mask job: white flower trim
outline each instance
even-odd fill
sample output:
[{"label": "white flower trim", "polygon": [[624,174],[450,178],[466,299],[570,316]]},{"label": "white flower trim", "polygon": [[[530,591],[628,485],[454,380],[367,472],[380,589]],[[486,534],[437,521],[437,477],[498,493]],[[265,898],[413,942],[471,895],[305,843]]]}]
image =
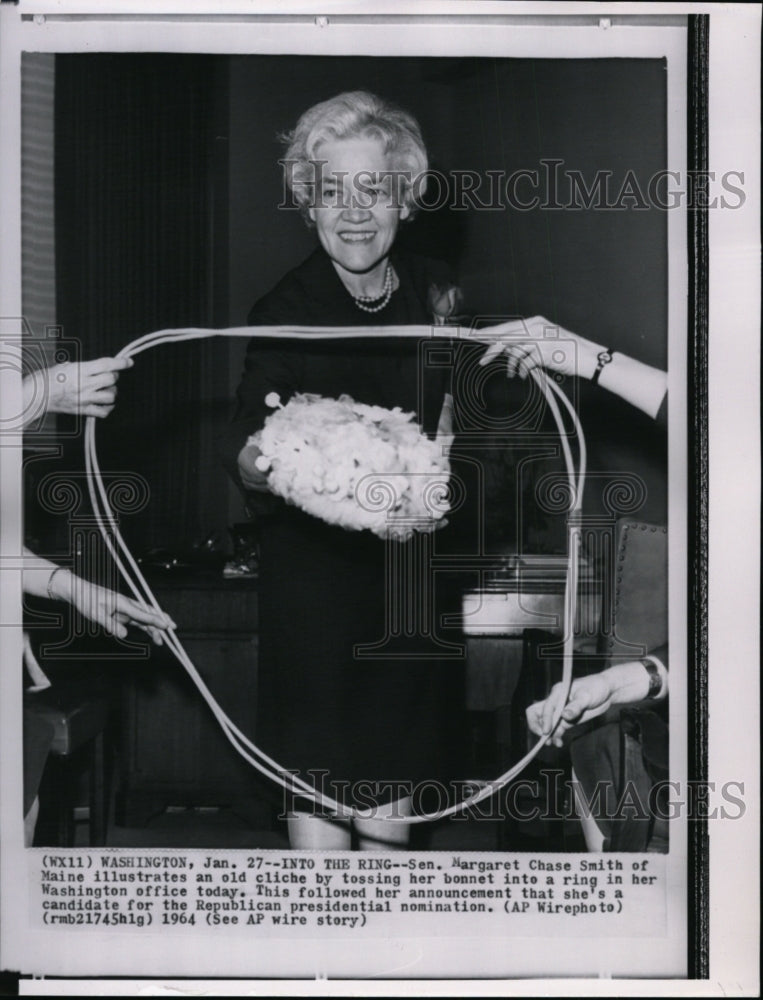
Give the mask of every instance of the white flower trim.
[{"label": "white flower trim", "polygon": [[278,407],[267,419],[262,430],[248,440],[260,449],[256,467],[268,474],[268,488],[288,502],[325,521],[352,530],[369,530],[380,537],[407,538],[415,531],[431,531],[445,523],[443,519],[448,509],[449,463],[441,442],[428,439],[414,419],[414,414],[358,403],[344,394],[337,401],[310,394],[297,394],[283,407],[276,392],[265,397],[268,406]]}]

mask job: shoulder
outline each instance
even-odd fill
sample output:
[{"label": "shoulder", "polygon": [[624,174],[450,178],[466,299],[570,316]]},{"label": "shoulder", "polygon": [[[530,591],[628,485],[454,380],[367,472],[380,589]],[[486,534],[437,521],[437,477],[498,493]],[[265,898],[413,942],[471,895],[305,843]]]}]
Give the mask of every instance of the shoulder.
[{"label": "shoulder", "polygon": [[299,265],[290,271],[264,296],[257,301],[249,312],[248,319],[249,325],[283,324],[304,322],[307,311],[315,296],[315,290],[325,284],[327,258],[318,249]]}]

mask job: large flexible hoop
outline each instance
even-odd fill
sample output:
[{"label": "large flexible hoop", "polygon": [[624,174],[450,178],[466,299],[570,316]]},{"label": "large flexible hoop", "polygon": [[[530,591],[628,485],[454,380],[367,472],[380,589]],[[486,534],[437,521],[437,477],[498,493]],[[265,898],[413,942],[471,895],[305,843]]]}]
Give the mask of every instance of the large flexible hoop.
[{"label": "large flexible hoop", "polygon": [[[573,656],[573,626],[576,616],[580,537],[579,521],[586,470],[586,447],[581,425],[572,404],[558,386],[536,367],[529,372],[544,394],[558,429],[565,461],[571,500],[568,522],[568,554],[564,604],[562,697],[554,715],[551,728],[518,762],[494,780],[481,782],[477,791],[451,806],[436,811],[408,816],[376,816],[373,809],[349,807],[324,794],[280,765],[254,744],[230,719],[217,702],[173,631],[164,634],[166,644],[189,675],[234,748],[252,767],[293,794],[313,802],[337,817],[348,819],[375,818],[391,822],[419,823],[439,820],[471,808],[498,792],[517,777],[548,741],[559,721],[571,688]],[[163,330],[147,334],[131,342],[119,352],[118,357],[133,357],[161,344],[218,337],[321,339],[387,338],[392,337],[427,339],[432,337],[458,339],[474,343],[495,344],[495,337],[480,339],[479,332],[444,326],[372,326],[333,328],[273,326],[250,328]],[[123,538],[109,503],[101,474],[95,443],[95,418],[89,417],[86,422],[84,446],[89,494],[98,526],[107,548],[135,599],[160,612],[160,606]],[[571,418],[579,449],[579,467],[576,473],[566,430],[557,400],[561,402]]]}]

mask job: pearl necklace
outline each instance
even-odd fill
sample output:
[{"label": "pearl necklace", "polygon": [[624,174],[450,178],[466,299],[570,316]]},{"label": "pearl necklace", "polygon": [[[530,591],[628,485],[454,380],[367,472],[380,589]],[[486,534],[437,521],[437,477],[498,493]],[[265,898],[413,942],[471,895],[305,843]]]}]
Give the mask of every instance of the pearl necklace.
[{"label": "pearl necklace", "polygon": [[[353,300],[358,308],[369,313],[374,313],[378,312],[386,306],[390,299],[393,289],[393,278],[394,272],[391,264],[387,263],[384,283],[382,291],[379,296],[358,296],[352,295]],[[375,305],[369,305],[374,302],[378,303]]]}]

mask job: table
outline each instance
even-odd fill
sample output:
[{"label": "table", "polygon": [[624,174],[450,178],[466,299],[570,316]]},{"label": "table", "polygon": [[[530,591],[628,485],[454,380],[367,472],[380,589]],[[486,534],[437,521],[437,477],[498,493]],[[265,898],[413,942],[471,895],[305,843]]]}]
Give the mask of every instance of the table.
[{"label": "table", "polygon": [[[138,826],[169,806],[198,807],[231,806],[248,815],[263,815],[263,779],[234,751],[200,693],[177,660],[164,648],[155,648],[146,662],[131,667],[124,682],[121,715],[121,748],[116,820],[119,825]],[[255,580],[225,580],[219,571],[201,571],[190,574],[168,574],[150,581],[161,607],[174,618],[181,642],[220,705],[243,732],[256,741],[257,677],[257,589]]]}]

